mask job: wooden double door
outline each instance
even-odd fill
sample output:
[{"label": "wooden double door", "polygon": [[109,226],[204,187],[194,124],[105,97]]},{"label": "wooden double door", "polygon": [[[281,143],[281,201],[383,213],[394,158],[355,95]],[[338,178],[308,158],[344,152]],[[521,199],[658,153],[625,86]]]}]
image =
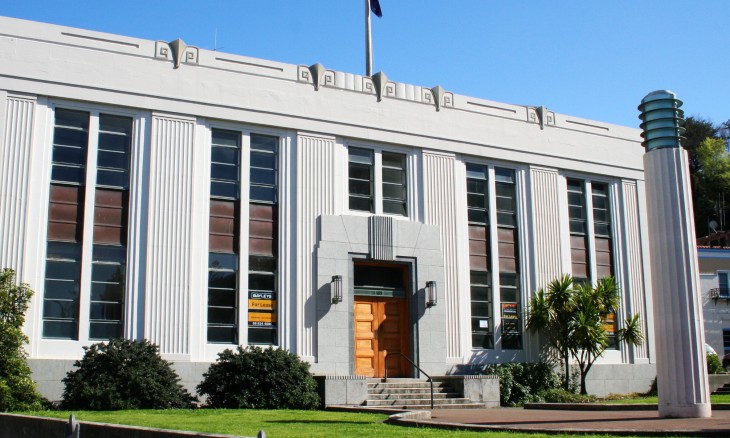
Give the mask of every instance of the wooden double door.
[{"label": "wooden double door", "polygon": [[387,377],[410,377],[410,364],[401,356],[392,353],[401,353],[405,356],[409,356],[408,317],[408,310],[406,298],[364,296],[355,296],[354,310],[355,354],[355,374],[370,377],[381,377],[385,376],[386,358],[390,353],[392,357],[387,362]]}]

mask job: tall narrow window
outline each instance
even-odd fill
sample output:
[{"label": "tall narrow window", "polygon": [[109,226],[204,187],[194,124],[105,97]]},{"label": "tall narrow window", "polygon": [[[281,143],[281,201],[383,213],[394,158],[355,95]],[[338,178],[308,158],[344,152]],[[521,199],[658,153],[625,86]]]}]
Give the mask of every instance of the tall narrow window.
[{"label": "tall narrow window", "polygon": [[576,284],[583,283],[590,283],[590,264],[587,223],[586,214],[586,201],[585,196],[584,181],[575,179],[567,179],[568,199],[568,209],[570,228],[570,238],[571,256],[572,276]]},{"label": "tall narrow window", "polygon": [[356,148],[349,148],[349,163],[348,167],[349,177],[349,208],[352,210],[364,211],[374,213],[374,156],[373,151]]},{"label": "tall narrow window", "polygon": [[218,130],[212,130],[211,164],[209,250],[208,299],[208,317],[207,338],[209,343],[238,343],[238,289],[240,221],[240,133]]},{"label": "tall narrow window", "polygon": [[251,134],[251,150],[249,220],[249,255],[248,338],[249,344],[257,344],[274,345],[278,344],[277,323],[278,284],[277,286],[278,246],[278,137]]},{"label": "tall narrow window", "polygon": [[[86,112],[56,108],[54,133],[51,183],[50,188],[43,318],[43,338],[79,339],[79,310],[83,292],[90,294],[83,297],[89,300],[89,339],[99,340],[123,336],[126,263],[127,259],[127,227],[129,195],[129,171],[133,122],[132,118],[100,114],[97,118]],[[90,122],[98,128],[96,171],[93,198],[94,203],[93,234],[88,235],[92,243],[90,284],[82,284],[81,271],[84,231],[84,214]]]},{"label": "tall narrow window", "polygon": [[516,192],[515,173],[512,169],[495,168],[495,183],[498,229],[499,266],[500,278],[500,303],[502,327],[502,349],[522,349],[522,319],[519,278],[520,267],[519,263],[518,228],[516,202]]},{"label": "tall narrow window", "polygon": [[[610,208],[608,188],[608,184],[592,182],[591,186],[592,190],[593,224],[595,247],[596,273],[596,281],[601,278],[614,275],[613,260],[613,252]],[[610,312],[603,316],[603,323],[608,333],[608,344],[610,348],[618,348],[616,333],[618,329],[617,312]]]},{"label": "tall narrow window", "polygon": [[78,324],[81,281],[81,260],[83,229],[84,195],[89,124],[89,113],[77,111],[58,109],[55,114],[55,119],[48,227],[48,237],[43,316],[43,336],[50,338],[78,339]]},{"label": "tall narrow window", "polygon": [[122,336],[127,252],[127,226],[129,191],[129,171],[132,125],[132,118],[102,115],[99,119],[99,136],[95,198],[93,249],[92,258],[90,316],[89,338],[97,340]]},{"label": "tall narrow window", "polygon": [[489,349],[494,348],[494,321],[492,313],[493,304],[490,268],[488,196],[488,170],[486,166],[467,164],[467,196],[469,239],[470,271],[471,313],[472,347],[476,348]]},{"label": "tall narrow window", "polygon": [[384,213],[407,216],[406,203],[407,190],[406,183],[406,159],[405,155],[386,152],[382,152],[382,171],[383,211]]}]

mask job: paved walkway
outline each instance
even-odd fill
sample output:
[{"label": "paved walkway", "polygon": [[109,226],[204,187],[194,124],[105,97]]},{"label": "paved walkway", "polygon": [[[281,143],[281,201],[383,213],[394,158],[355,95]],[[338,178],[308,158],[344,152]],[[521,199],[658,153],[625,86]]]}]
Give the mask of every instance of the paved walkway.
[{"label": "paved walkway", "polygon": [[482,430],[539,431],[550,433],[564,432],[569,433],[598,433],[616,435],[664,436],[670,435],[691,436],[719,436],[730,437],[730,410],[714,410],[711,418],[701,419],[660,419],[657,411],[592,411],[524,409],[520,408],[494,408],[492,409],[439,409],[431,412],[431,419],[404,418],[395,422],[405,425],[425,425],[436,427]]}]

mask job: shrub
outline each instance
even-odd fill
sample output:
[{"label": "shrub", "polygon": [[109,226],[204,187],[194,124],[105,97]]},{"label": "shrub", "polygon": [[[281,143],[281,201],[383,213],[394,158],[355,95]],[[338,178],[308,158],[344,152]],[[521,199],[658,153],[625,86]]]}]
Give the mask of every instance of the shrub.
[{"label": "shrub", "polygon": [[315,380],[309,371],[309,364],[300,360],[298,356],[281,349],[250,347],[244,349],[239,346],[236,352],[228,349],[220,353],[216,363],[212,364],[203,376],[203,380],[196,389],[200,395],[207,395],[207,405],[216,408],[287,409],[316,409],[320,403]]},{"label": "shrub", "polygon": [[492,365],[485,368],[485,373],[499,375],[500,383],[500,405],[505,406],[520,406],[525,403],[538,401],[542,400],[542,394],[546,391],[561,386],[558,378],[551,366],[543,362],[535,363],[512,363]]},{"label": "shrub", "polygon": [[549,403],[589,403],[594,402],[597,400],[595,396],[576,394],[565,390],[561,388],[556,388],[545,391],[542,395],[545,401]]},{"label": "shrub", "polygon": [[113,339],[106,343],[98,343],[84,348],[85,352],[83,358],[75,363],[77,370],[70,371],[63,380],[65,387],[62,404],[63,409],[111,410],[140,409],[190,408],[196,400],[179,383],[180,379],[169,363],[160,357],[158,347],[146,340],[138,341],[119,339]]},{"label": "shrub", "polygon": [[721,362],[717,355],[713,354],[706,354],[707,364],[707,370],[708,374],[715,374],[723,372],[723,367]]},{"label": "shrub", "polygon": [[31,371],[26,361],[26,354],[22,346],[28,339],[21,330],[25,320],[25,313],[34,292],[25,284],[15,285],[15,271],[5,268],[0,274],[0,411],[34,410],[43,408],[44,400],[37,391],[35,384],[31,377]]}]

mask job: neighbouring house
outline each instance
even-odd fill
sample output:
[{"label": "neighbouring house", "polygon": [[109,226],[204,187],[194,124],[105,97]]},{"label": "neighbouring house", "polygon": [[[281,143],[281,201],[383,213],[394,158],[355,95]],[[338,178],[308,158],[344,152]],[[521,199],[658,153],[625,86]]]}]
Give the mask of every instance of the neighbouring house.
[{"label": "neighbouring house", "polygon": [[704,237],[697,239],[697,248],[703,308],[705,340],[717,353],[721,360],[724,355],[730,354],[730,285],[729,281],[730,271],[730,232],[720,231]]}]

